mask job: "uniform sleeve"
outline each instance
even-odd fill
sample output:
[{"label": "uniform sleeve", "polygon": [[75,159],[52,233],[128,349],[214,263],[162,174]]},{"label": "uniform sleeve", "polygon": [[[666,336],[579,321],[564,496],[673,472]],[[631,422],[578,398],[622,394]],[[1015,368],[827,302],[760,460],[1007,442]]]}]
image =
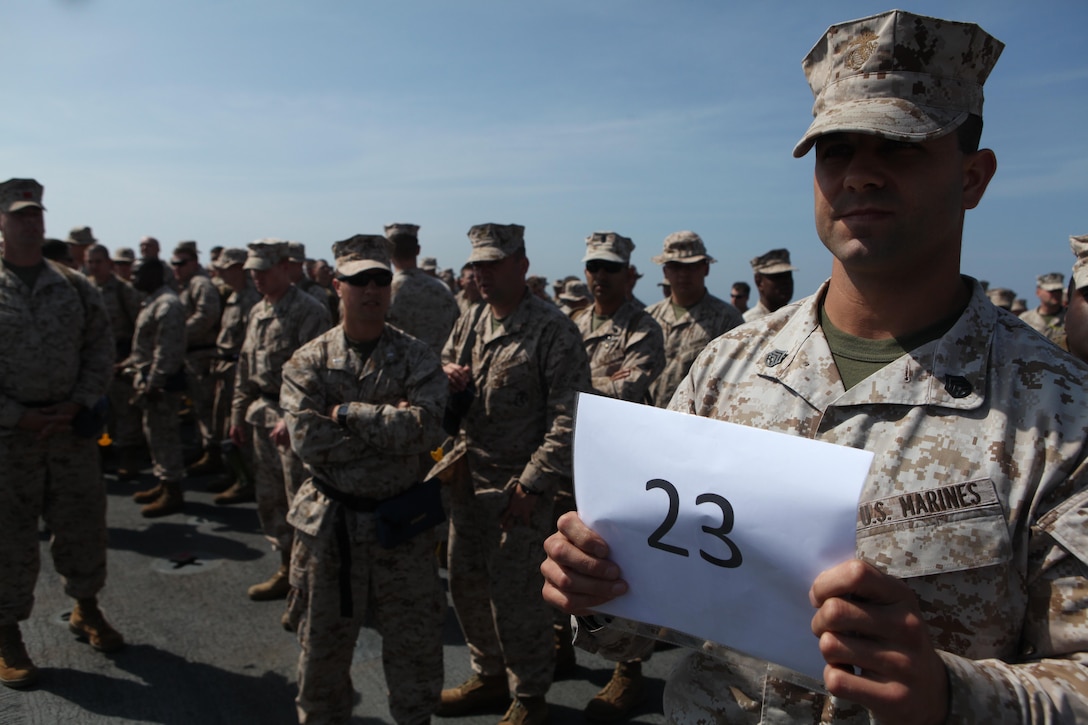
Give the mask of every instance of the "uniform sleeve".
[{"label": "uniform sleeve", "polygon": [[625,348],[621,369],[630,370],[630,376],[616,381],[606,378],[593,380],[593,387],[611,396],[625,401],[640,402],[646,400],[650,386],[662,372],[665,366],[664,341],[660,326],[647,315],[643,315],[639,326],[628,339]]},{"label": "uniform sleeve", "polygon": [[175,373],[183,366],[186,347],[186,323],[182,307],[176,305],[164,305],[159,313],[159,317],[151,363],[148,373],[148,387],[153,388],[162,388],[168,375]]},{"label": "uniform sleeve", "polygon": [[79,292],[85,308],[85,323],[81,345],[79,374],[70,399],[86,408],[92,408],[105,393],[112,377],[115,351],[112,332],[107,312],[100,293],[93,285],[82,279],[79,283]]},{"label": "uniform sleeve", "polygon": [[239,355],[236,367],[234,392],[231,405],[230,423],[232,427],[244,427],[246,412],[249,406],[260,394],[259,388],[251,382],[250,373],[251,356],[256,342],[256,325],[254,316],[250,316],[247,322],[246,333]]},{"label": "uniform sleeve", "polygon": [[191,294],[195,311],[185,320],[186,333],[189,340],[198,340],[214,337],[213,333],[219,323],[221,311],[221,302],[219,293],[211,281],[204,278],[207,283],[197,283],[192,286]]},{"label": "uniform sleeve", "polygon": [[122,291],[120,295],[122,304],[129,321],[133,328],[141,308],[141,300],[140,293],[130,284],[122,283],[118,280],[119,289]]},{"label": "uniform sleeve", "polygon": [[473,310],[473,314],[467,314],[463,315],[456,320],[443,348],[441,356],[441,364],[457,363],[461,354],[461,348],[466,337],[471,324],[476,316]]},{"label": "uniform sleeve", "polygon": [[299,337],[296,344],[300,347],[316,338],[331,328],[331,318],[327,306],[318,302],[314,297],[307,295],[307,301],[311,300],[317,304],[307,305],[307,313],[301,322],[298,328]]},{"label": "uniform sleeve", "polygon": [[575,392],[591,390],[588,359],[578,330],[568,319],[564,318],[550,324],[541,342],[540,353],[541,378],[545,387],[546,431],[543,441],[533,454],[518,479],[528,489],[553,495],[561,479],[569,479],[572,475],[571,441],[573,426],[573,411]]},{"label": "uniform sleeve", "polygon": [[347,425],[350,432],[370,446],[400,455],[407,455],[427,452],[442,442],[443,434],[441,422],[448,392],[448,382],[434,353],[424,345],[413,345],[399,352],[409,357],[409,374],[406,383],[405,397],[410,405],[404,409],[389,405],[379,405],[363,402],[349,402]]},{"label": "uniform sleeve", "polygon": [[1088,722],[1088,489],[1088,472],[1084,463],[1079,469],[1080,491],[1043,516],[1033,527],[1027,576],[1029,604],[1019,643],[1024,662],[1008,663],[998,660],[971,660],[940,651],[949,673],[951,698],[949,722],[1012,722],[1025,723]]},{"label": "uniform sleeve", "polygon": [[321,373],[325,367],[325,348],[318,342],[299,349],[284,366],[280,399],[293,450],[306,464],[318,464],[331,462],[344,463],[359,458],[361,453],[360,447],[338,423],[328,416],[328,408],[336,402],[328,399]]}]

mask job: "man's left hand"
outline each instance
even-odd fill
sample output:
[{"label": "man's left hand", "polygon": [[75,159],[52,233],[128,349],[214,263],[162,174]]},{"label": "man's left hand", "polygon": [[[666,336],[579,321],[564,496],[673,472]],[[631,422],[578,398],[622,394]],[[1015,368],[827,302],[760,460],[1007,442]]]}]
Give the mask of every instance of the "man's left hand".
[{"label": "man's left hand", "polygon": [[534,495],[524,492],[520,484],[514,484],[507,508],[503,513],[500,520],[501,528],[505,531],[509,531],[516,525],[529,526],[538,495]]},{"label": "man's left hand", "polygon": [[283,448],[288,448],[290,445],[290,437],[285,420],[280,420],[271,431],[268,438],[277,446]]},{"label": "man's left hand", "polygon": [[811,586],[809,597],[817,612],[812,621],[812,631],[818,636],[821,653],[828,664],[824,670],[825,685],[831,694],[857,703],[869,709],[880,723],[924,724],[944,722],[948,706],[948,680],[945,666],[932,643],[915,594],[906,584],[860,560],[852,560],[822,572]]}]

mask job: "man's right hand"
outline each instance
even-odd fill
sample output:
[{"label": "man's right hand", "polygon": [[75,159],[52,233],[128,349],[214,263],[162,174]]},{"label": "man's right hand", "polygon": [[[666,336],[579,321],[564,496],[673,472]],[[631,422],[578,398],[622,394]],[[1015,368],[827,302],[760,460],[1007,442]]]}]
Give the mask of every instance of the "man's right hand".
[{"label": "man's right hand", "polygon": [[455,363],[447,363],[442,367],[449,381],[449,391],[455,393],[460,392],[465,389],[471,379],[471,372],[468,366],[459,365]]},{"label": "man's right hand", "polygon": [[24,412],[17,424],[17,428],[38,433],[38,439],[45,439],[54,433],[70,430],[72,416],[56,412],[52,409],[27,408]]},{"label": "man's right hand", "polygon": [[543,545],[548,556],[540,567],[545,580],[542,592],[545,601],[566,613],[576,615],[589,615],[591,609],[627,592],[627,583],[621,579],[619,567],[608,558],[608,546],[600,536],[584,525],[576,512],[568,512],[558,519],[558,532],[549,537]]},{"label": "man's right hand", "polygon": [[232,425],[229,430],[229,437],[235,446],[241,447],[245,445],[247,441],[247,433],[245,427],[243,426]]}]

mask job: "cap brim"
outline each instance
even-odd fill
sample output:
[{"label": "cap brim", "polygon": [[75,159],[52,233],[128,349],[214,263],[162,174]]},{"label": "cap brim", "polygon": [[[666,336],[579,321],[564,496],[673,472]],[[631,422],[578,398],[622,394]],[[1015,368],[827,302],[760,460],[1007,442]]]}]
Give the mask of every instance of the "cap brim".
[{"label": "cap brim", "polygon": [[275,264],[266,259],[257,257],[248,257],[244,264],[244,269],[249,270],[264,271],[272,268]]},{"label": "cap brim", "polygon": [[377,260],[365,260],[349,260],[342,263],[338,263],[336,269],[336,274],[345,277],[350,277],[361,272],[373,269],[378,269],[390,271],[390,267]]},{"label": "cap brim", "polygon": [[623,264],[629,264],[628,260],[615,253],[604,251],[598,251],[594,252],[588,252],[582,261],[587,262],[594,260],[598,260],[616,262]]},{"label": "cap brim", "polygon": [[699,255],[687,257],[677,257],[663,254],[651,258],[652,262],[659,265],[663,265],[669,262],[676,262],[684,264],[692,264],[706,260],[709,264],[717,261],[708,255]]},{"label": "cap brim", "polygon": [[796,268],[788,264],[775,264],[777,265],[770,266],[764,269],[757,270],[760,274],[769,275],[781,274],[788,272],[796,271]]},{"label": "cap brim", "polygon": [[46,209],[41,203],[33,201],[17,201],[12,203],[11,203],[5,211],[5,213],[10,213],[29,208],[37,208],[45,211]]},{"label": "cap brim", "polygon": [[489,262],[500,261],[508,256],[499,250],[492,247],[482,247],[473,249],[466,263]]},{"label": "cap brim", "polygon": [[1043,285],[1039,285],[1039,288],[1045,291],[1051,292],[1065,290],[1065,284],[1058,284],[1050,283]]},{"label": "cap brim", "polygon": [[939,138],[955,130],[971,115],[965,111],[951,110],[917,105],[900,98],[867,98],[839,103],[823,112],[816,118],[793,150],[793,157],[798,158],[805,156],[820,136],[835,133],[860,133],[880,136],[889,139],[916,143]]}]

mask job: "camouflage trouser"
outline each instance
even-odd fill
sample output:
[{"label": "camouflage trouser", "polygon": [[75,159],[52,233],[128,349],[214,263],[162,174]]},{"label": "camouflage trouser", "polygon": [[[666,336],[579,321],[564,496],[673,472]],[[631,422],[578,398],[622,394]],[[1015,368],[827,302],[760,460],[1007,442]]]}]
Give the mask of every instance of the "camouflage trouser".
[{"label": "camouflage trouser", "polygon": [[544,558],[543,541],[552,531],[552,502],[543,496],[536,503],[529,526],[518,525],[507,532],[501,530],[499,522],[508,500],[507,492],[493,491],[474,494],[466,488],[454,487],[451,498],[449,557],[449,590],[470,654],[473,671],[485,676],[494,676],[506,673],[511,691],[517,696],[544,696],[551,685],[555,658],[552,613],[541,596],[543,581],[539,568]]},{"label": "camouflage trouser", "polygon": [[[221,360],[214,363],[212,370],[212,374],[215,379],[215,395],[213,409],[214,436],[217,441],[226,441],[229,437],[232,399],[234,392],[234,387],[236,363]],[[252,481],[254,467],[252,441],[240,447],[240,451],[246,476]]]},{"label": "camouflage trouser", "polygon": [[76,437],[70,433],[59,433],[39,442],[36,433],[6,429],[0,432],[0,470],[4,478],[0,486],[0,625],[9,625],[28,618],[32,611],[34,589],[40,565],[39,519],[43,518],[51,533],[51,553],[56,570],[63,577],[65,592],[75,599],[94,597],[105,584],[107,539],[105,487],[100,473],[95,440]]},{"label": "camouflage trouser", "polygon": [[185,478],[184,463],[180,433],[179,407],[181,394],[172,392],[163,392],[156,401],[150,401],[143,396],[138,400],[142,411],[143,432],[150,452],[153,465],[153,473],[158,480],[166,482],[178,482]]},{"label": "camouflage trouser", "polygon": [[201,441],[202,450],[207,451],[217,447],[221,439],[216,437],[213,415],[216,382],[211,373],[211,369],[214,352],[201,351],[187,355],[185,365],[189,395],[191,399]]},{"label": "camouflage trouser", "polygon": [[120,447],[130,447],[134,446],[143,447],[144,440],[141,428],[141,411],[133,405],[131,401],[134,392],[130,382],[120,377],[116,377],[111,380],[107,393],[109,402],[108,430],[115,446]]},{"label": "camouflage trouser", "polygon": [[306,478],[305,470],[301,460],[291,449],[278,447],[269,438],[272,428],[252,424],[250,430],[254,463],[255,490],[259,518],[264,534],[275,543],[278,550],[285,552],[291,551],[294,529],[285,521],[290,502]]},{"label": "camouflage trouser", "polygon": [[351,541],[351,573],[352,617],[342,617],[339,578],[340,553],[334,533],[319,538],[298,531],[292,555],[291,578],[302,612],[297,634],[302,649],[299,657],[297,710],[300,724],[348,723],[354,700],[350,669],[358,632],[369,614],[382,638],[382,662],[389,693],[389,708],[394,720],[401,725],[427,724],[438,703],[443,679],[442,626],[445,604],[433,551],[433,539],[425,534],[388,550],[377,544],[373,515],[346,512]]}]

